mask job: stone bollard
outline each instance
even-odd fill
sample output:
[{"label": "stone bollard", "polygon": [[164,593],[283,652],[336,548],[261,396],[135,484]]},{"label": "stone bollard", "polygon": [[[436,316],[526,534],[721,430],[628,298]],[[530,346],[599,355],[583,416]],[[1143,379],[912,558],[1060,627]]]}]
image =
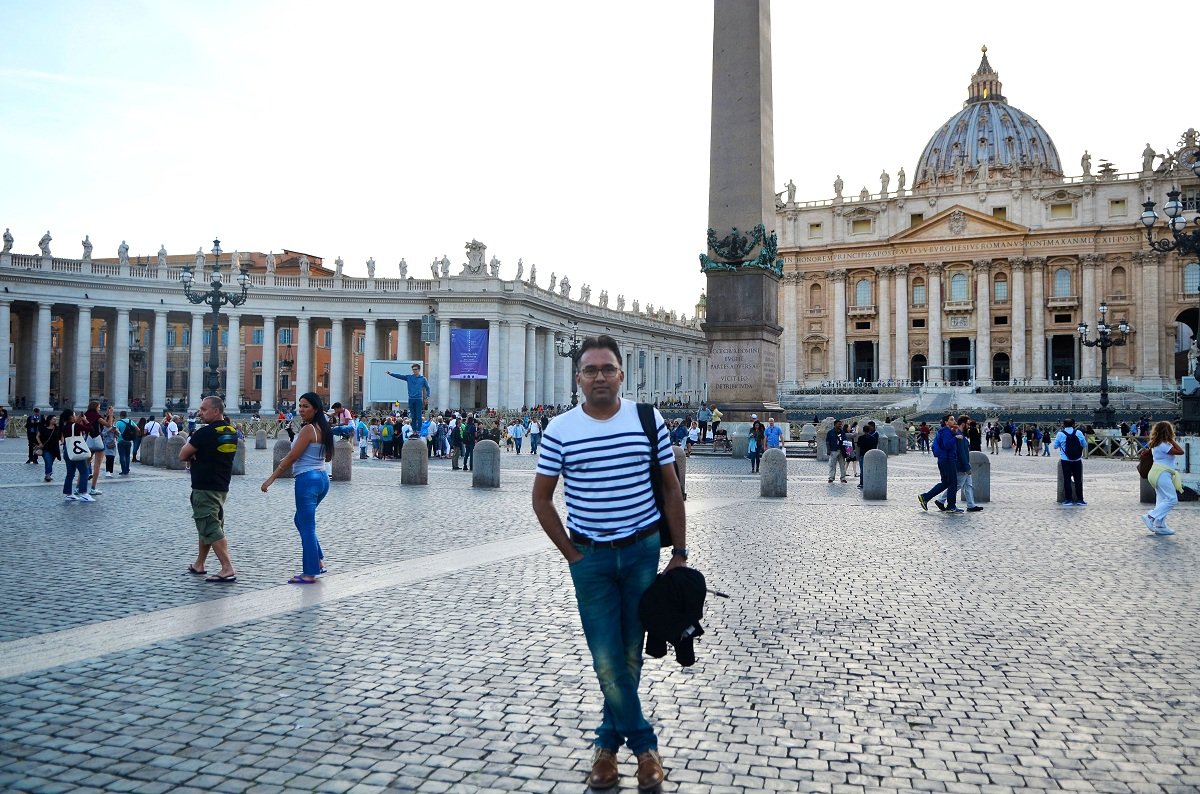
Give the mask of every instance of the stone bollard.
[{"label": "stone bollard", "polygon": [[748,434],[731,433],[729,437],[732,449],[732,456],[735,458],[745,458],[748,452],[749,438]]},{"label": "stone bollard", "polygon": [[907,454],[908,450],[908,433],[906,424],[901,420],[896,420],[889,424],[896,434],[898,441],[897,454]]},{"label": "stone bollard", "polygon": [[1001,434],[1001,448],[1005,450],[1013,449],[1013,436],[1006,432]]},{"label": "stone bollard", "polygon": [[415,435],[403,444],[401,452],[401,485],[428,485],[428,452],[426,442]]},{"label": "stone bollard", "polygon": [[817,428],[813,423],[809,422],[804,424],[801,429],[799,437],[799,440],[803,442],[812,442],[816,438],[817,432]]},{"label": "stone bollard", "polygon": [[500,484],[500,449],[497,443],[489,439],[485,439],[476,443],[472,455],[472,486],[480,488],[498,488]]},{"label": "stone bollard", "polygon": [[259,430],[255,435],[255,450],[262,450],[267,448],[267,434],[265,430]]},{"label": "stone bollard", "polygon": [[154,466],[159,444],[162,438],[154,436],[145,436],[143,439],[139,449],[139,462],[147,466]]},{"label": "stone bollard", "polygon": [[686,477],[687,459],[685,451],[681,447],[673,446],[675,462],[675,468],[683,497],[686,501],[687,496],[686,491]]},{"label": "stone bollard", "polygon": [[1157,496],[1155,487],[1151,485],[1147,479],[1139,477],[1139,494],[1140,502],[1144,504],[1155,504]]},{"label": "stone bollard", "polygon": [[239,475],[244,476],[246,472],[246,444],[244,440],[239,440],[237,444],[237,448],[232,466],[232,475]]},{"label": "stone bollard", "polygon": [[818,462],[823,462],[827,463],[829,459],[829,454],[826,445],[826,436],[829,430],[832,429],[832,423],[823,421],[817,429],[814,443],[816,451],[816,458]]},{"label": "stone bollard", "polygon": [[900,443],[894,428],[889,425],[877,423],[877,430],[879,441],[877,448],[882,449],[887,455],[892,456],[899,454]]},{"label": "stone bollard", "polygon": [[867,452],[860,462],[862,493],[864,500],[887,500],[887,485],[888,455],[883,450],[874,449]]},{"label": "stone bollard", "polygon": [[179,433],[169,438],[165,446],[165,455],[161,454],[157,459],[163,467],[169,470],[185,470],[185,462],[179,459],[180,452],[186,444],[187,440],[183,433]]},{"label": "stone bollard", "polygon": [[352,462],[356,449],[354,445],[348,441],[340,440],[334,443],[334,454],[332,462],[332,481],[345,482],[351,481],[352,475]]},{"label": "stone bollard", "polygon": [[781,448],[770,448],[765,451],[760,462],[760,497],[787,497],[787,463],[786,454]]},{"label": "stone bollard", "polygon": [[[278,438],[274,444],[272,456],[272,471],[278,468],[291,449],[291,444],[287,438]],[[293,478],[293,471],[291,466],[289,466],[282,472],[277,479]]]},{"label": "stone bollard", "polygon": [[969,456],[975,503],[981,503],[990,502],[990,459],[988,455],[980,451],[970,451]]}]

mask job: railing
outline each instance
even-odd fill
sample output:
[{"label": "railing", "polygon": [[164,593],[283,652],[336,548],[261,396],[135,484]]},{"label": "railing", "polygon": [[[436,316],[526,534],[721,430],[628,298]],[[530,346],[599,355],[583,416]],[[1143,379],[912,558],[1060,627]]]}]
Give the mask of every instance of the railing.
[{"label": "railing", "polygon": [[[92,273],[98,275],[118,276],[121,275],[121,265],[102,263],[93,263],[92,265]],[[131,272],[136,268],[130,268]]]},{"label": "railing", "polygon": [[[51,271],[55,272],[82,273],[82,263],[77,261],[56,259],[52,259],[51,264]],[[14,256],[14,264],[16,258]]]},{"label": "railing", "polygon": [[356,290],[367,290],[367,281],[358,279],[343,279],[341,285],[343,289]]},{"label": "railing", "polygon": [[13,267],[31,268],[36,269],[40,267],[41,256],[13,254],[12,259]]},{"label": "railing", "polygon": [[438,283],[433,280],[409,278],[407,281],[408,290],[413,291],[429,291],[437,288]]},{"label": "railing", "polygon": [[959,300],[957,301],[946,301],[943,305],[943,311],[948,312],[969,312],[974,310],[974,300]]},{"label": "railing", "polygon": [[1079,300],[1078,296],[1058,296],[1047,299],[1047,306],[1052,309],[1055,308],[1072,308],[1078,305]]},{"label": "railing", "polygon": [[876,313],[876,309],[875,305],[856,305],[848,307],[847,315],[851,317],[860,316],[872,316]]},{"label": "railing", "polygon": [[300,277],[292,276],[275,276],[275,285],[278,287],[301,287],[301,281]]},{"label": "railing", "polygon": [[330,277],[324,278],[309,278],[308,285],[311,288],[323,289],[328,288],[332,289],[335,285],[334,279]]},{"label": "railing", "polygon": [[[131,268],[129,275],[134,278],[153,279],[158,279],[159,273],[157,267],[140,267],[136,268]],[[167,272],[168,277],[170,277],[172,270],[168,267]],[[178,280],[178,274],[180,271],[176,270],[175,280]]]},{"label": "railing", "polygon": [[375,283],[377,291],[399,291],[405,280],[397,279],[376,279]]}]

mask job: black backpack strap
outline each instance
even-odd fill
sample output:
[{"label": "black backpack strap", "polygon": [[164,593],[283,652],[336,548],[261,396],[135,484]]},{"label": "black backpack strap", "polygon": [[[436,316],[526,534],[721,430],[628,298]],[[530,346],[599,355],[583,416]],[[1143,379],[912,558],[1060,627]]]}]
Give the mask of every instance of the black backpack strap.
[{"label": "black backpack strap", "polygon": [[672,545],[670,530],[667,524],[663,489],[662,472],[657,459],[658,436],[656,424],[654,418],[654,408],[652,404],[637,403],[637,411],[641,425],[650,445],[649,475],[656,505],[660,515],[660,547],[668,547]]}]

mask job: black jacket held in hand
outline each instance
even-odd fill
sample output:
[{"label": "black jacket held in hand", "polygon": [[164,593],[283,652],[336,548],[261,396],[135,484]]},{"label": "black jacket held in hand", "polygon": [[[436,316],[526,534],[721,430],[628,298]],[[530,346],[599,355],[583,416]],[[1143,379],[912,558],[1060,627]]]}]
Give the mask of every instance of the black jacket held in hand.
[{"label": "black jacket held in hand", "polygon": [[696,660],[692,641],[705,634],[699,622],[702,616],[704,599],[707,591],[704,576],[694,568],[680,567],[659,575],[643,595],[639,605],[639,616],[647,633],[645,652],[651,657],[660,658],[666,655],[666,643],[674,646],[678,663],[684,667],[693,665]]}]

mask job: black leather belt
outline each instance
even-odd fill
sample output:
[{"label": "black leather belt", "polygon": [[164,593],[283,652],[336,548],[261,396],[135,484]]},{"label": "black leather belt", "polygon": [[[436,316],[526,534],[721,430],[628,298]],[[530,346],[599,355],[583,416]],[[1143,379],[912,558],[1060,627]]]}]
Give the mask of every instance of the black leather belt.
[{"label": "black leather belt", "polygon": [[655,522],[637,533],[613,540],[603,541],[594,540],[578,533],[573,531],[570,532],[570,539],[574,542],[586,546],[597,548],[621,548],[631,546],[644,539],[659,532],[659,523]]}]

